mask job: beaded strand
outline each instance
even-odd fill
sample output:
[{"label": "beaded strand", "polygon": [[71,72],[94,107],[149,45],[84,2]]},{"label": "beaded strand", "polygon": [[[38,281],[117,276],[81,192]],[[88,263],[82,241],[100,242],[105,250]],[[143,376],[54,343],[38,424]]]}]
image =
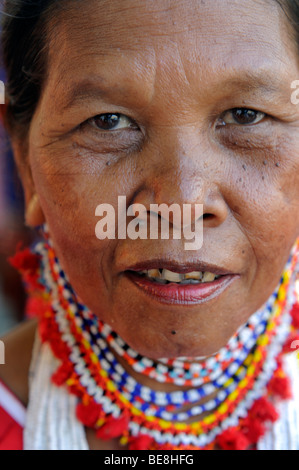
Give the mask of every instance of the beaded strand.
[{"label": "beaded strand", "polygon": [[[53,380],[60,385],[64,384],[81,399],[77,416],[90,425],[88,414],[96,408],[98,416],[92,426],[96,429],[98,436],[102,438],[108,422],[117,425],[122,443],[129,442],[131,447],[141,440],[147,448],[210,448],[232,427],[242,428],[242,423],[251,414],[251,410],[263,397],[272,378],[280,368],[279,364],[282,348],[292,328],[290,312],[296,299],[292,279],[293,273],[298,267],[298,242],[293,250],[277,289],[263,307],[259,309],[218,354],[200,363],[193,363],[179,359],[155,361],[142,357],[125,343],[109,326],[102,323],[78,300],[60,266],[49,237],[46,242],[39,243],[34,250],[40,265],[34,280],[30,279],[28,289],[32,294],[38,284],[42,292],[43,311],[40,324],[42,339],[51,343],[54,354],[63,361]],[[134,370],[164,383],[171,383],[191,387],[183,392],[159,392],[138,384],[115,359],[114,351],[123,357]],[[203,413],[209,415],[191,424],[185,423],[191,418],[195,418]],[[183,412],[179,409],[186,404],[192,405],[189,410]],[[215,397],[209,398],[215,392]]]}]

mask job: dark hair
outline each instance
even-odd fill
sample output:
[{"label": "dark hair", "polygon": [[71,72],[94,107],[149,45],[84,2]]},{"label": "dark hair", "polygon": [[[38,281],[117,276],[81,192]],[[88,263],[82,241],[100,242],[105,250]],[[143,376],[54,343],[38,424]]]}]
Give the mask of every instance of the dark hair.
[{"label": "dark hair", "polygon": [[[47,70],[47,26],[50,18],[58,14],[57,10],[70,1],[62,0],[5,0],[3,10],[2,33],[2,50],[4,66],[6,70],[6,78],[7,109],[5,121],[9,131],[22,136],[26,135],[40,97]],[[275,0],[284,11],[293,27],[297,44],[299,44],[299,0]]]},{"label": "dark hair", "polygon": [[5,85],[7,108],[5,119],[5,123],[11,133],[17,133],[22,137],[26,134],[40,97],[42,86],[46,76],[47,66],[47,24],[54,11],[53,5],[61,3],[55,0],[6,0],[4,4],[2,22],[2,59],[6,74],[6,87]]}]

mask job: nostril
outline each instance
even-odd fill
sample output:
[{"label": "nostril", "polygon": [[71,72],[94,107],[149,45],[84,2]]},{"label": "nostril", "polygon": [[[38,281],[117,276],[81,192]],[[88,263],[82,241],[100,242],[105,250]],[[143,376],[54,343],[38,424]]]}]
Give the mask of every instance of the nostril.
[{"label": "nostril", "polygon": [[207,213],[208,214],[203,214],[203,218],[204,220],[207,219],[208,220],[213,218],[215,216],[213,214]]}]

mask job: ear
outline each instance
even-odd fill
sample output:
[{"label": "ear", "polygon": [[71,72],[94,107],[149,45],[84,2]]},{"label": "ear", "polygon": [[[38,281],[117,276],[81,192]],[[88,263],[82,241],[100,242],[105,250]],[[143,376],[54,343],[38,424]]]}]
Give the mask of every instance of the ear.
[{"label": "ear", "polygon": [[32,175],[28,154],[27,146],[19,140],[13,139],[12,144],[13,153],[18,171],[23,186],[25,201],[25,222],[28,227],[37,227],[45,223],[45,217],[41,206],[39,197],[36,191]]}]

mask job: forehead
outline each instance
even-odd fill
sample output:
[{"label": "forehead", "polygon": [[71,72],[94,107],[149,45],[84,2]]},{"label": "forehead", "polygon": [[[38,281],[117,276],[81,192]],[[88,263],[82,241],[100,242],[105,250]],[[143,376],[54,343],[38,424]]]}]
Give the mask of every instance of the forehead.
[{"label": "forehead", "polygon": [[174,65],[177,72],[177,85],[182,86],[184,82],[200,81],[211,86],[224,74],[230,74],[230,79],[236,73],[243,70],[248,75],[257,70],[272,69],[273,77],[288,74],[297,57],[294,43],[290,40],[289,29],[286,18],[275,0],[120,0],[88,0],[80,2],[74,1],[67,2],[68,8],[62,10],[50,27],[49,71],[56,84],[79,81],[87,77],[91,79],[95,76],[104,82],[118,81],[126,75],[126,86],[135,85],[136,80],[143,82],[143,94],[152,94],[152,83],[159,76],[164,80],[173,79]]}]

